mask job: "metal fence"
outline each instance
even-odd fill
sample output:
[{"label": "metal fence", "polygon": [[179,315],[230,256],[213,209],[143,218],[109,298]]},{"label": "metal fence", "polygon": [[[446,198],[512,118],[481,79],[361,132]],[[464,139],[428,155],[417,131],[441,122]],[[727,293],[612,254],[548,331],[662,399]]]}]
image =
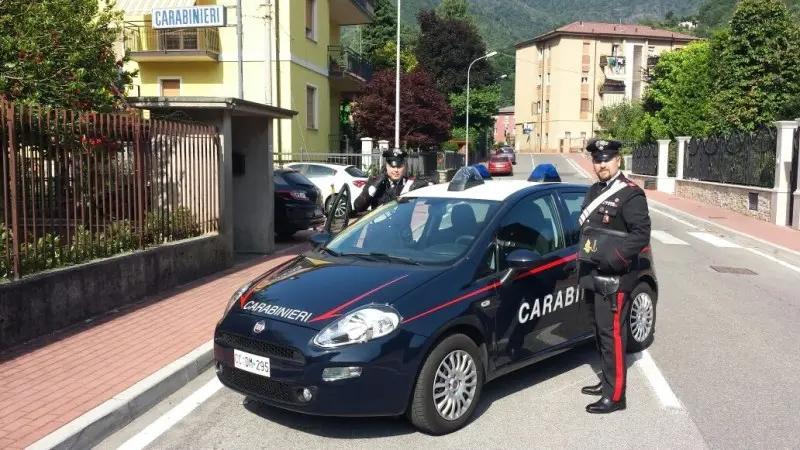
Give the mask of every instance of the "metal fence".
[{"label": "metal fence", "polygon": [[632,152],[632,170],[634,174],[656,176],[658,168],[658,162],[659,148],[658,143],[654,142],[652,143],[640,144],[633,147]]},{"label": "metal fence", "polygon": [[2,202],[0,206],[0,277],[17,279],[25,275],[199,235],[218,230],[218,156],[219,136],[216,129],[210,126],[161,120],[145,120],[134,114],[100,114],[18,105],[0,99],[0,169],[2,173]]},{"label": "metal fence", "polygon": [[[279,166],[292,163],[320,163],[346,165],[353,165],[371,175],[377,174],[383,164],[382,152],[376,150],[372,154],[350,153],[334,153],[302,152],[293,154],[281,153],[274,153],[274,165]],[[455,152],[413,151],[408,153],[406,162],[407,170],[407,175],[416,177],[431,176],[438,170],[451,170],[464,166],[464,155]]]},{"label": "metal fence", "polygon": [[777,131],[772,126],[763,126],[752,132],[734,132],[727,136],[717,135],[705,138],[692,138],[686,145],[684,164],[684,178],[705,181],[729,184],[770,188],[774,187],[774,178],[777,138]]}]

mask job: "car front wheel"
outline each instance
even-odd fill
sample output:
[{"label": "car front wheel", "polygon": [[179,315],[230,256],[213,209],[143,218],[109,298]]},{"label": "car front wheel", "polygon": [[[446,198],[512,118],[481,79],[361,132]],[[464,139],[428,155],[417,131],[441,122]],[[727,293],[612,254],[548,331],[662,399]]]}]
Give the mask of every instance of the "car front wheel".
[{"label": "car front wheel", "polygon": [[628,352],[633,353],[639,352],[648,348],[654,340],[654,332],[656,320],[656,312],[657,296],[651,287],[645,283],[640,283],[631,293],[631,302],[627,322],[628,343],[627,348]]},{"label": "car front wheel", "polygon": [[457,430],[464,426],[473,414],[479,401],[484,382],[484,372],[478,347],[470,338],[462,334],[453,334],[442,340],[434,349],[426,359],[419,374],[407,415],[412,424],[421,431],[435,435],[447,434]]}]

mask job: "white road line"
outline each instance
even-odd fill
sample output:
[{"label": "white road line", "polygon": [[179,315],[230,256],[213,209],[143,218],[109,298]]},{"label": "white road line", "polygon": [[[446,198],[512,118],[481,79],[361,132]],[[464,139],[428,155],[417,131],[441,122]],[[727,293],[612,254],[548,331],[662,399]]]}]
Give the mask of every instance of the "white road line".
[{"label": "white road line", "polygon": [[131,450],[144,448],[173,426],[179,422],[198,406],[208,399],[215,393],[220,390],[223,386],[216,376],[203,386],[137,434],[124,443],[118,450]]},{"label": "white road line", "polygon": [[705,232],[688,232],[688,234],[696,238],[704,241],[708,243],[717,247],[724,248],[741,248],[741,246],[709,233]]},{"label": "white road line", "polygon": [[689,243],[678,238],[664,231],[658,230],[651,230],[651,237],[657,240],[662,243],[669,245],[689,245]]},{"label": "white road line", "polygon": [[693,224],[683,220],[675,216],[659,210],[651,207],[649,210],[658,214],[660,214],[666,217],[683,224],[693,229],[699,229],[699,227]]},{"label": "white road line", "polygon": [[663,406],[672,409],[683,409],[683,406],[671,388],[663,375],[657,366],[647,350],[632,355],[636,358],[635,366],[637,365],[649,382],[654,392]]},{"label": "white road line", "polygon": [[770,260],[794,271],[800,273],[800,267],[798,267],[780,260],[777,258],[754,249],[750,248],[746,248],[746,250]]},{"label": "white road line", "polygon": [[534,159],[533,154],[529,154],[530,159],[531,163],[531,167],[534,168],[536,167],[534,161]]},{"label": "white road line", "polygon": [[590,178],[590,176],[587,171],[586,171],[577,163],[569,157],[564,157],[568,163],[581,177],[586,178]]}]

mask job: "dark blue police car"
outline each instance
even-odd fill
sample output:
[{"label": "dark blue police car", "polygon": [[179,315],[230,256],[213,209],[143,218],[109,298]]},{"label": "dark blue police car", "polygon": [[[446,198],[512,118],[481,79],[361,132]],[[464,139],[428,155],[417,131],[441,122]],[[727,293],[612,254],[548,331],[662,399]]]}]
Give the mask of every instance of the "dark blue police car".
[{"label": "dark blue police car", "polygon": [[[474,169],[465,168],[448,184],[433,185],[412,191],[374,210],[333,236],[323,233],[314,237],[317,247],[271,270],[236,291],[216,328],[214,342],[217,375],[225,386],[267,404],[308,414],[346,416],[406,415],[417,428],[432,434],[448,433],[463,427],[474,412],[486,382],[594,338],[577,283],[578,216],[588,185],[482,180]],[[629,320],[629,351],[641,351],[653,342],[658,287],[649,248],[643,249]]]}]

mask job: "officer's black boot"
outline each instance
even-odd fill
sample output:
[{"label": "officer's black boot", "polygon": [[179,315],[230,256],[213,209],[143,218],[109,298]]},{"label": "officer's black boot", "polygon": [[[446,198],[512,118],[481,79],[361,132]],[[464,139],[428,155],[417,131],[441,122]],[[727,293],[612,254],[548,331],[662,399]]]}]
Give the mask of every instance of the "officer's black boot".
[{"label": "officer's black boot", "polygon": [[595,385],[590,386],[586,386],[581,389],[582,394],[593,395],[601,395],[602,393],[602,382],[600,382]]},{"label": "officer's black boot", "polygon": [[603,414],[610,413],[618,410],[622,410],[626,409],[626,402],[624,397],[618,401],[614,401],[607,397],[602,397],[601,399],[594,403],[587,405],[586,410],[588,413]]}]

